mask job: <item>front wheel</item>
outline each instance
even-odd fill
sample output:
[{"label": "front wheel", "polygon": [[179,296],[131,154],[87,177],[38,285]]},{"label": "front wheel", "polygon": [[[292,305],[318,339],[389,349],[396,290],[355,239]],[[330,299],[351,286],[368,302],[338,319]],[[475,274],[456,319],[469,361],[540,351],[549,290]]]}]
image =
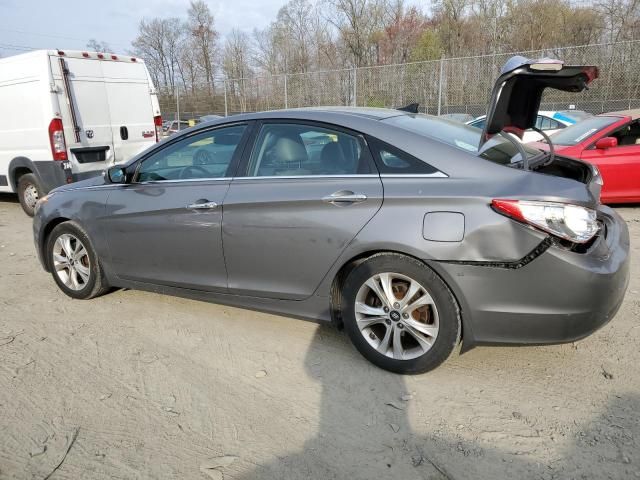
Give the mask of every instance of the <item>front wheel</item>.
[{"label": "front wheel", "polygon": [[42,188],[36,176],[32,172],[21,176],[18,181],[17,192],[21,206],[26,214],[31,217],[34,216],[36,204],[39,198],[43,196]]},{"label": "front wheel", "polygon": [[458,306],[449,289],[437,275],[423,263],[411,257],[393,253],[383,253],[372,256],[353,269],[346,279],[342,293],[342,316],[345,328],[352,342],[362,355],[380,368],[398,373],[421,373],[434,369],[449,357],[460,340],[461,324]]},{"label": "front wheel", "polygon": [[52,231],[47,240],[46,253],[52,275],[59,288],[68,296],[78,299],[89,299],[102,295],[108,290],[108,286],[104,278],[99,260],[87,234],[79,225],[71,221],[58,224]]}]

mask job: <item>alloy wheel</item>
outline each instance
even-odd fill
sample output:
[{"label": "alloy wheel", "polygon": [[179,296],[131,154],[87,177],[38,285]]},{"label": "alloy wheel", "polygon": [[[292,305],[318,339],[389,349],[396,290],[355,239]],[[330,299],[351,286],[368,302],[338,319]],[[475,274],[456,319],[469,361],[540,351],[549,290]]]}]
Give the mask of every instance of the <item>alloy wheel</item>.
[{"label": "alloy wheel", "polygon": [[76,236],[66,233],[59,236],[56,240],[53,247],[53,264],[56,274],[62,283],[67,287],[76,291],[82,290],[88,284],[90,277],[90,258],[87,250],[80,240]]},{"label": "alloy wheel", "polygon": [[369,344],[380,353],[390,358],[401,360],[410,360],[421,356],[431,349],[437,337],[439,329],[438,311],[431,295],[420,283],[410,277],[396,273],[386,272],[373,275],[360,287],[356,296],[354,310],[358,329]]}]

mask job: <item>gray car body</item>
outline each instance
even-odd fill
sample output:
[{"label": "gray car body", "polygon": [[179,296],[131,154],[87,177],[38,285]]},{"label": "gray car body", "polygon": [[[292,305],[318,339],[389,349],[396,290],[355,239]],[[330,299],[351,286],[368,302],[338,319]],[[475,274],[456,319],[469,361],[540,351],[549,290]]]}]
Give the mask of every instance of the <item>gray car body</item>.
[{"label": "gray car body", "polygon": [[[66,220],[74,220],[88,232],[110,285],[182,296],[313,320],[339,322],[339,287],[348,268],[358,260],[379,252],[399,252],[419,259],[443,278],[458,303],[462,317],[464,349],[480,344],[562,343],[585,337],[612,318],[623,299],[629,275],[629,239],[626,225],[614,211],[599,204],[591,189],[575,180],[501,166],[429,137],[380,121],[390,116],[410,114],[390,110],[317,108],[287,110],[240,115],[198,125],[156,145],[127,163],[133,165],[164,146],[187,135],[223,125],[274,120],[322,122],[385,141],[432,165],[446,175],[358,175],[280,178],[235,176],[211,181],[151,182],[136,184],[113,184],[101,177],[62,187],[40,205],[34,219],[34,240],[45,270],[50,268],[44,257],[45,238],[55,225]],[[604,230],[585,252],[576,252],[538,230],[496,213],[490,206],[493,198],[532,199],[572,203],[597,208]],[[367,194],[367,201],[339,208],[320,199],[342,189]],[[184,206],[204,197],[221,205],[211,213],[191,212]],[[242,155],[247,156],[256,132],[252,132]]]}]

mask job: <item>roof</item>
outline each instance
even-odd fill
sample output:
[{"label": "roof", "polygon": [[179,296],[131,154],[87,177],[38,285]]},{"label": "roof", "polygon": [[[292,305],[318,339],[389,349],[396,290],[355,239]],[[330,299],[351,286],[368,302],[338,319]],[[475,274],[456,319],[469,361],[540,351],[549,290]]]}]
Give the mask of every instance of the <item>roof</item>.
[{"label": "roof", "polygon": [[109,61],[145,63],[143,59],[129,55],[123,54],[116,54],[109,52],[99,52],[75,50],[59,50],[36,50],[6,57],[2,59],[8,61],[17,60],[30,57],[35,57],[44,55],[53,56],[57,56],[65,58],[82,58]]},{"label": "roof", "polygon": [[320,106],[316,107],[306,107],[278,110],[275,112],[291,112],[295,113],[308,112],[323,112],[335,114],[354,115],[368,118],[381,120],[387,118],[400,115],[407,114],[407,112],[395,109],[384,108],[364,107],[342,106]]},{"label": "roof", "polygon": [[362,107],[344,107],[323,106],[319,107],[307,107],[284,109],[236,114],[205,122],[207,124],[227,123],[231,121],[238,121],[264,119],[303,119],[307,120],[331,123],[348,127],[358,131],[360,126],[364,127],[368,123],[376,123],[380,120],[392,117],[411,114],[403,111],[391,109]]}]

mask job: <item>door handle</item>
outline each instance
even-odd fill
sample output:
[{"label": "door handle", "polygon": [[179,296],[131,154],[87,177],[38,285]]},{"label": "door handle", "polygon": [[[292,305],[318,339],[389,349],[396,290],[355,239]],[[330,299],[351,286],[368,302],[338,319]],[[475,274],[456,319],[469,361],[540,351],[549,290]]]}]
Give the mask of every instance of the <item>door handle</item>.
[{"label": "door handle", "polygon": [[351,191],[344,190],[342,191],[334,192],[333,194],[323,197],[322,201],[326,203],[339,204],[349,204],[362,202],[366,200],[367,196],[364,194],[359,193],[355,193]]},{"label": "door handle", "polygon": [[186,206],[187,209],[191,209],[202,210],[213,209],[217,208],[218,204],[216,202],[204,201],[197,201],[197,202],[190,204]]}]

